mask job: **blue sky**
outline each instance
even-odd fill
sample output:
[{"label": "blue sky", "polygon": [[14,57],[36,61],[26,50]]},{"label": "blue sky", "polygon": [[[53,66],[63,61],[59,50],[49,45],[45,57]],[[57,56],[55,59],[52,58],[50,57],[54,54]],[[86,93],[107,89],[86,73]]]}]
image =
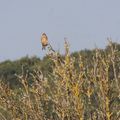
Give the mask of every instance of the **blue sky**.
[{"label": "blue sky", "polygon": [[0,0],[0,61],[8,59],[15,60],[27,55],[32,56],[36,55],[42,58],[46,52],[41,50],[40,39],[41,32],[45,32],[48,36],[49,40],[53,47],[57,50],[63,51],[64,36],[68,39],[71,47],[71,51],[77,51],[86,48],[94,48],[96,44],[98,47],[102,48],[106,46],[107,42],[106,37],[112,37],[113,41],[119,42],[120,40],[120,0]]}]

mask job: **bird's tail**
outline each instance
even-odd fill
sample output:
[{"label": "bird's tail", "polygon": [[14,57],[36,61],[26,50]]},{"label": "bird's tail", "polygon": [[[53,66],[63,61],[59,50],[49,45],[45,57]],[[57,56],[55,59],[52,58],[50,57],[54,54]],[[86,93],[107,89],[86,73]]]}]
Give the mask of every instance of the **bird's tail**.
[{"label": "bird's tail", "polygon": [[45,46],[42,46],[42,50],[45,50]]}]

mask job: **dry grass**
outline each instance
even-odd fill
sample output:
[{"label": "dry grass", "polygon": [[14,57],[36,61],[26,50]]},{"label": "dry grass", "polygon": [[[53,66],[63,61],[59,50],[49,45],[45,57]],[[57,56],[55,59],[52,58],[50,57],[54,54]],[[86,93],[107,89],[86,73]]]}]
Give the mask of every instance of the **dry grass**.
[{"label": "dry grass", "polygon": [[[0,87],[0,120],[119,120],[120,118],[120,60],[119,51],[117,51],[110,40],[109,45],[111,50],[107,53],[97,49],[91,61],[86,60],[82,55],[79,55],[78,66],[77,70],[75,66],[76,59],[70,55],[69,50],[69,46],[67,42],[65,42],[65,57],[62,57],[59,53],[55,52],[49,45],[48,51],[48,55],[50,59],[54,62],[53,68],[53,72],[49,74],[47,78],[45,77],[39,69],[30,74],[33,81],[32,85],[28,85],[28,74],[21,73],[21,75],[17,75],[17,77],[22,84],[21,88],[18,88],[18,90],[14,90],[10,89],[8,85],[5,85],[1,80]],[[111,76],[110,72],[113,72],[112,77]]]}]

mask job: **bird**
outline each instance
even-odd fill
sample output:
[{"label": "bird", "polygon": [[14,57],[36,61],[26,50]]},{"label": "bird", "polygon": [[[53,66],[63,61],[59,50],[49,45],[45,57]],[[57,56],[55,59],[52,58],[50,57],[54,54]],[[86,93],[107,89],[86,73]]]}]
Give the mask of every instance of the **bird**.
[{"label": "bird", "polygon": [[42,33],[41,38],[42,50],[46,50],[45,49],[48,44],[48,38],[46,34],[47,33]]}]

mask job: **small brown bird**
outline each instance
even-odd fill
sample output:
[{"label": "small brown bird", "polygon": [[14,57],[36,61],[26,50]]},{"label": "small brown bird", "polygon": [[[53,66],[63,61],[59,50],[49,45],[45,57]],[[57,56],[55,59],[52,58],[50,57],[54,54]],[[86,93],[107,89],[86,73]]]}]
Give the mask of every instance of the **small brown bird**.
[{"label": "small brown bird", "polygon": [[44,33],[42,33],[41,38],[42,50],[45,49],[45,48],[48,44],[48,38],[46,34]]}]

